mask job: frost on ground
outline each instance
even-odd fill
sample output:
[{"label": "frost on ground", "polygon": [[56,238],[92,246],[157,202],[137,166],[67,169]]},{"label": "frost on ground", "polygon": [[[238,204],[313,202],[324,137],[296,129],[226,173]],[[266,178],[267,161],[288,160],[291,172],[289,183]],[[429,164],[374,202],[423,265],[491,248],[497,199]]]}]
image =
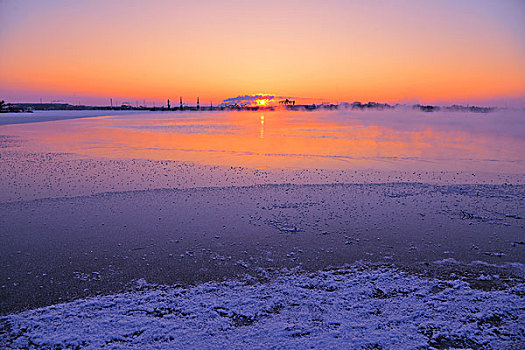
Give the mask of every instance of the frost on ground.
[{"label": "frost on ground", "polygon": [[431,348],[514,349],[522,348],[525,343],[525,284],[518,284],[505,290],[484,291],[470,288],[468,284],[460,280],[446,281],[415,276],[390,267],[371,268],[359,266],[314,273],[283,272],[263,282],[248,277],[244,280],[204,284],[190,288],[149,285],[142,281],[135,290],[126,293],[91,298],[10,315],[0,319],[0,345],[6,349],[35,348],[41,349],[76,348],[97,349],[101,348],[210,349],[272,348],[283,349],[324,348],[367,349]]}]

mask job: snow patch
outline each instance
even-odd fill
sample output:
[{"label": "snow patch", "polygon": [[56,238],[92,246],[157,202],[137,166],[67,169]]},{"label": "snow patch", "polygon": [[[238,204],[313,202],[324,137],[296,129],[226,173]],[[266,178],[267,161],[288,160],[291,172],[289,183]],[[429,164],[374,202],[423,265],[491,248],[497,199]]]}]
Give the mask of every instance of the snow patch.
[{"label": "snow patch", "polygon": [[134,291],[113,295],[96,297],[24,312],[3,317],[0,322],[3,348],[82,348],[89,349],[110,348],[114,349],[133,348],[177,349],[196,348],[218,349],[259,348],[383,348],[517,348],[525,342],[525,284],[519,284],[506,290],[488,291],[472,289],[464,281],[444,281],[419,277],[389,267],[373,268],[358,266],[314,273],[300,273],[296,270],[284,270],[265,283],[249,280],[207,283],[189,288],[151,285],[141,280]]}]

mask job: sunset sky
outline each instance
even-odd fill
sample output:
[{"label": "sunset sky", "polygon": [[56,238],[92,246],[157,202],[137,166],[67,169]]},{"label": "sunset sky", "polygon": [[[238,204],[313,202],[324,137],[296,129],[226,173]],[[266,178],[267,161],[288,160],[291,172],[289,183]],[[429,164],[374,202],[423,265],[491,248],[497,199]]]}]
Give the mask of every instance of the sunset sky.
[{"label": "sunset sky", "polygon": [[212,100],[218,103],[224,99],[244,94],[269,93],[282,96],[320,98],[335,101],[419,102],[423,103],[493,101],[503,98],[521,98],[525,93],[525,0],[363,1],[335,0],[311,1],[225,1],[205,0],[183,1],[154,0],[146,1],[124,0],[107,1],[37,0],[28,1],[0,0],[0,99],[11,101],[63,100],[72,103],[108,104],[111,96],[116,101],[163,101],[183,96],[189,102],[199,96],[202,104]]}]

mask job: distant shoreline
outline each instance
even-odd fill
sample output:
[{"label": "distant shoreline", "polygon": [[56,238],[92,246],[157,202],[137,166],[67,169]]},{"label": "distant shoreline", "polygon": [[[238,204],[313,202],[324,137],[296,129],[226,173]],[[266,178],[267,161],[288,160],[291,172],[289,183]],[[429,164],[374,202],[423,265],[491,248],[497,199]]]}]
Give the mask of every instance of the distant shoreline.
[{"label": "distant shoreline", "polygon": [[345,102],[337,104],[328,104],[324,103],[320,104],[284,105],[276,106],[256,106],[234,104],[225,106],[193,106],[165,107],[167,106],[157,107],[133,106],[126,104],[119,106],[103,106],[73,105],[65,103],[7,103],[4,108],[0,109],[0,113],[30,113],[34,111],[84,111],[89,110],[112,111],[221,111],[268,111],[279,110],[302,111],[329,110],[385,110],[403,108],[428,112],[440,111],[486,113],[501,109],[497,107],[491,107],[455,105],[447,106],[426,105],[416,104],[412,105],[371,102],[366,103],[356,102],[350,103]]}]

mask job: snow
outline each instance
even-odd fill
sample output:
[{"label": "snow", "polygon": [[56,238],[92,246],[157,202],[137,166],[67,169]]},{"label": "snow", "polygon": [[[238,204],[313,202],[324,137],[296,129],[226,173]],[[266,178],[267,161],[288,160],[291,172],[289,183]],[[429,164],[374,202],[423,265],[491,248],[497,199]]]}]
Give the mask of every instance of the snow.
[{"label": "snow", "polygon": [[167,349],[216,349],[275,348],[279,349],[340,348],[350,349],[449,348],[517,349],[525,344],[525,284],[517,283],[505,289],[488,291],[473,289],[461,279],[451,280],[430,279],[410,274],[389,266],[378,267],[355,265],[348,267],[311,273],[283,270],[270,276],[268,280],[260,280],[247,275],[244,279],[212,282],[190,287],[152,285],[143,280],[137,281],[135,289],[119,294],[95,297],[5,316],[1,321],[3,345],[6,349],[30,348],[47,349],[56,348],[115,349],[144,348]]},{"label": "snow", "polygon": [[72,119],[87,118],[94,118],[102,116],[121,115],[128,115],[138,112],[128,111],[95,110],[76,110],[62,111],[56,110],[58,111],[36,111],[32,113],[4,113],[0,114],[0,126],[5,125],[35,123],[48,122]]}]

